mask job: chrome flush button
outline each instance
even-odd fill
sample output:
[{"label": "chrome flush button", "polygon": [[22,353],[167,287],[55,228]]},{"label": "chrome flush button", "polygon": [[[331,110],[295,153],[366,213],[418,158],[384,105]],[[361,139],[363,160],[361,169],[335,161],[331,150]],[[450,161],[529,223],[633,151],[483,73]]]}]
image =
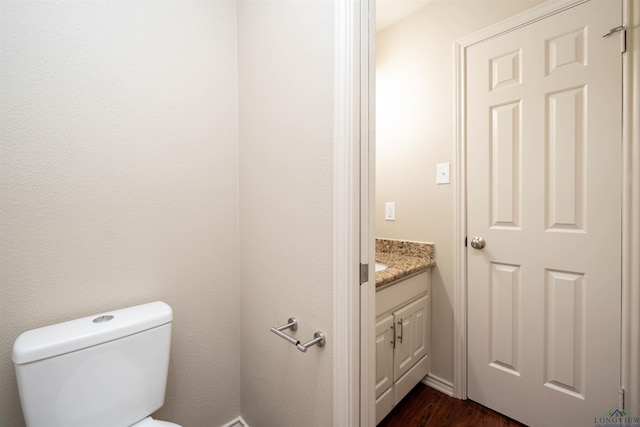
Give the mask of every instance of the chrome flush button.
[{"label": "chrome flush button", "polygon": [[94,321],[91,322],[96,323],[102,323],[107,322],[113,319],[115,317],[112,315],[103,315],[105,316],[100,316],[92,320]]}]

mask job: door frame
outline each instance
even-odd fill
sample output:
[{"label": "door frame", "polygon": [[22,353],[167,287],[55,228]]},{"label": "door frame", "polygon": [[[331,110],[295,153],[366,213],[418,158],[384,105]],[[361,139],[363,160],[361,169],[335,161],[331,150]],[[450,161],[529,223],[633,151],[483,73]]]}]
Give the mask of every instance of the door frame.
[{"label": "door frame", "polygon": [[[333,308],[334,312],[333,345],[333,425],[366,426],[375,425],[375,348],[374,337],[375,333],[374,214],[374,149],[375,113],[374,82],[375,0],[334,0],[334,116],[333,155],[334,159],[333,186]],[[360,283],[361,265],[368,265],[368,277],[374,279]]]},{"label": "door frame", "polygon": [[[623,57],[623,105],[622,142],[623,146],[622,171],[623,176],[622,201],[622,310],[621,387],[624,391],[625,409],[636,416],[639,412],[640,383],[640,267],[637,261],[640,257],[640,124],[638,118],[640,114],[640,4],[634,4],[633,0],[623,0],[623,22],[627,29],[627,50]],[[466,172],[466,102],[465,85],[466,49],[475,44],[511,31],[590,0],[552,0],[455,42],[456,77],[455,110],[456,118],[455,146],[454,219],[454,281],[453,285],[454,335],[454,362],[453,395],[460,399],[467,399],[467,262],[465,240],[467,235]]]},{"label": "door frame", "polygon": [[359,173],[358,159],[360,132],[360,65],[358,60],[360,53],[360,3],[348,0],[334,0],[334,83],[333,186],[333,346],[333,425],[360,425],[360,362],[362,355],[360,349],[360,301],[358,285],[359,274],[357,266],[360,258],[359,230],[360,226]]}]

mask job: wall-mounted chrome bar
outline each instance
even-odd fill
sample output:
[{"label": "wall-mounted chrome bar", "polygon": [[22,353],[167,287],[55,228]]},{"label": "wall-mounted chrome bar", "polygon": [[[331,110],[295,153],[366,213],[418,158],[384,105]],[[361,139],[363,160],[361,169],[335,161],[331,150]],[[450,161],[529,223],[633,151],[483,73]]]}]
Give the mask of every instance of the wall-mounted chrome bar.
[{"label": "wall-mounted chrome bar", "polygon": [[308,348],[314,345],[319,345],[317,346],[322,347],[324,346],[326,341],[324,334],[320,331],[318,331],[314,333],[314,338],[308,342],[304,344],[296,344],[297,349],[301,351],[302,352],[306,352],[307,348]]},{"label": "wall-mounted chrome bar", "polygon": [[297,320],[292,317],[288,319],[288,323],[284,325],[277,327],[271,327],[271,331],[282,338],[296,346],[300,344],[300,341],[282,332],[283,330],[288,329],[295,331],[297,330]]},{"label": "wall-mounted chrome bar", "polygon": [[305,344],[301,344],[299,340],[284,333],[283,330],[290,329],[294,331],[297,330],[297,321],[294,317],[290,317],[287,324],[280,326],[271,328],[271,332],[272,332],[284,339],[290,343],[296,346],[296,348],[302,352],[306,352],[308,348],[314,345],[321,347],[325,345],[326,340],[323,332],[319,331],[315,332],[314,338]]}]

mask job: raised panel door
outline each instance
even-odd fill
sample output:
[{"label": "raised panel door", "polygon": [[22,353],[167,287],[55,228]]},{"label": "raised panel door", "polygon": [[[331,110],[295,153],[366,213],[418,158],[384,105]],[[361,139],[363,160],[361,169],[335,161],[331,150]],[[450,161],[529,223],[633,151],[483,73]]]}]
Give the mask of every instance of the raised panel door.
[{"label": "raised panel door", "polygon": [[394,349],[393,344],[393,316],[389,315],[379,320],[376,324],[376,335],[375,342],[376,352],[375,385],[375,394],[377,400],[393,383],[393,353]]},{"label": "raised panel door", "polygon": [[428,303],[428,296],[424,296],[399,310],[394,313],[395,328],[396,334],[396,346],[394,358],[394,379],[397,380],[405,373],[423,356],[427,354],[429,306]]},{"label": "raised panel door", "polygon": [[468,397],[529,425],[569,426],[593,425],[593,419],[618,406],[620,362],[621,252],[621,120],[622,67],[619,37],[603,38],[610,28],[621,25],[621,0],[592,0],[536,22],[467,48],[467,193],[469,238],[482,235],[486,242],[484,249],[468,249]]}]

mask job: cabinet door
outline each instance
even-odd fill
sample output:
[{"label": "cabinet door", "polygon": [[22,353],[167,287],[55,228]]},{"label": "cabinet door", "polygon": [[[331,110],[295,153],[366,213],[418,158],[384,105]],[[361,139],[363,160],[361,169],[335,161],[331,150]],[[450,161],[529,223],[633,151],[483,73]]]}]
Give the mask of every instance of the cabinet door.
[{"label": "cabinet door", "polygon": [[423,356],[427,354],[429,319],[429,311],[428,296],[424,296],[394,313],[394,317],[396,337],[396,344],[394,360],[394,378],[398,379],[405,373]]},{"label": "cabinet door", "polygon": [[376,324],[376,368],[375,372],[376,388],[376,398],[378,398],[392,385],[393,379],[393,316],[390,315],[379,320]]}]

